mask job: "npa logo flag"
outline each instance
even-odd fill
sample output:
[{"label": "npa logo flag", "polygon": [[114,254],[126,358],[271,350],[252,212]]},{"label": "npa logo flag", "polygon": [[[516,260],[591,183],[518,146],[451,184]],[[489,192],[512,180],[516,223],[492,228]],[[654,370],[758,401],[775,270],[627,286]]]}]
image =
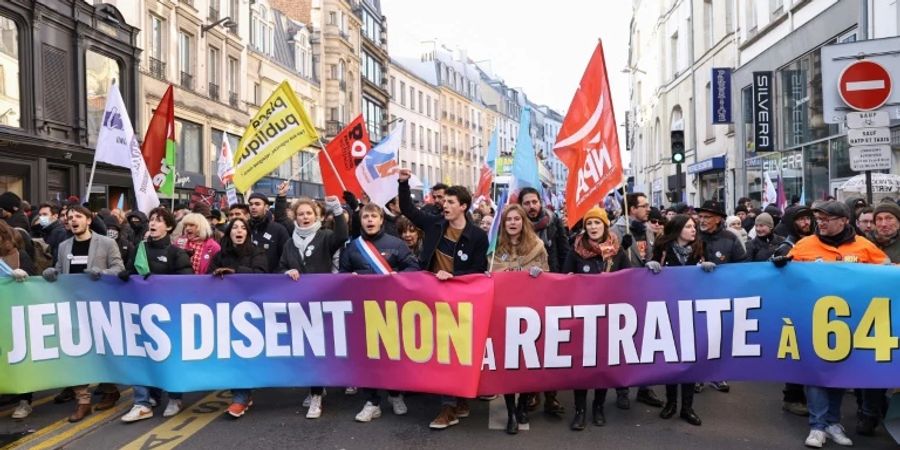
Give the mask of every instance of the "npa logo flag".
[{"label": "npa logo flag", "polygon": [[403,135],[404,125],[402,120],[381,143],[371,149],[355,169],[356,178],[362,188],[369,197],[371,202],[383,207],[398,194],[398,169],[397,156]]},{"label": "npa logo flag", "polygon": [[307,113],[288,82],[284,81],[273,92],[250,122],[239,144],[235,155],[234,166],[235,171],[233,181],[237,190],[244,193],[257,181],[270,173],[286,160],[319,139],[316,130]]},{"label": "npa logo flag", "polygon": [[600,203],[607,194],[623,182],[624,174],[619,147],[617,132],[603,52],[602,42],[598,42],[561,127],[554,149],[557,156],[569,169],[566,191],[566,203],[568,222],[574,223],[585,215],[590,208]]},{"label": "npa logo flag", "polygon": [[355,119],[326,145],[324,151],[320,152],[318,156],[325,194],[327,196],[331,195],[340,197],[344,191],[350,191],[360,198],[363,191],[355,175],[355,169],[365,156],[371,147],[368,132],[362,114]]}]

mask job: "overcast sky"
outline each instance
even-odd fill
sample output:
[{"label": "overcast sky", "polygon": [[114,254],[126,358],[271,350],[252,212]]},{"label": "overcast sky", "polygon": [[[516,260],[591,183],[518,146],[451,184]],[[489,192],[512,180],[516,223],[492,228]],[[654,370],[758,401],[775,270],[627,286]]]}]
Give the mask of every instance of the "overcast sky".
[{"label": "overcast sky", "polygon": [[[628,100],[628,76],[621,71],[627,64],[629,24],[631,17],[631,1],[569,0],[538,1],[533,0],[382,0],[382,12],[387,18],[389,50],[392,56],[418,56],[425,45],[420,42],[437,39],[449,47],[462,47],[474,61],[491,60],[481,65],[492,70],[513,87],[522,87],[532,102],[548,105],[564,115],[599,37],[603,41],[617,122],[623,123]],[[619,127],[619,142],[624,144],[624,129]]]}]

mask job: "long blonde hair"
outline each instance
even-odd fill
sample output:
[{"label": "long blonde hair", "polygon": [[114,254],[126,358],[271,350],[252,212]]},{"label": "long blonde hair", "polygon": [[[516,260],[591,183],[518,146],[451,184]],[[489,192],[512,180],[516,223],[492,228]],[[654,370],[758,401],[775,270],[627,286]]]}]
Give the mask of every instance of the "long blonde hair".
[{"label": "long blonde hair", "polygon": [[[495,254],[500,255],[506,254],[510,255],[514,254],[520,256],[527,254],[537,244],[543,244],[535,232],[532,224],[523,207],[517,204],[513,203],[505,207],[500,218],[499,229],[499,236],[496,249]],[[513,246],[512,239],[505,227],[508,216],[513,212],[517,212],[522,219],[523,225],[518,244]]]}]

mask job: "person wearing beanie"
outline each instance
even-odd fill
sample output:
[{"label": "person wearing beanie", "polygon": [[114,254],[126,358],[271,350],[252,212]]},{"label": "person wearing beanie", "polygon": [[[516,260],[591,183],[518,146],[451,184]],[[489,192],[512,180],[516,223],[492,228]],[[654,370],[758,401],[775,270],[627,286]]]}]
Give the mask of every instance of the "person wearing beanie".
[{"label": "person wearing beanie", "polygon": [[900,206],[892,202],[884,202],[879,204],[874,210],[874,229],[869,233],[868,237],[876,246],[887,254],[893,264],[900,264],[900,240],[898,234],[900,231]]},{"label": "person wearing beanie", "polygon": [[[784,242],[784,238],[778,236],[773,233],[775,227],[773,218],[769,213],[762,213],[755,218],[755,224],[754,228],[756,237],[747,243],[747,251],[749,259],[754,262],[767,261],[774,255],[777,248]],[[804,410],[806,405],[802,405]]]},{"label": "person wearing beanie", "polygon": [[[620,242],[618,235],[612,232],[606,211],[596,206],[588,211],[583,220],[584,226],[584,232],[578,235],[562,267],[562,272],[572,274],[593,274],[611,272],[631,267],[629,260]],[[569,427],[575,431],[585,430],[586,422],[587,390],[574,390],[575,414]],[[604,407],[607,389],[595,389],[592,405],[592,423],[597,426],[603,426],[606,422]],[[618,403],[628,399],[629,388],[618,388],[617,393]],[[642,201],[646,204],[646,199],[642,197]]]}]

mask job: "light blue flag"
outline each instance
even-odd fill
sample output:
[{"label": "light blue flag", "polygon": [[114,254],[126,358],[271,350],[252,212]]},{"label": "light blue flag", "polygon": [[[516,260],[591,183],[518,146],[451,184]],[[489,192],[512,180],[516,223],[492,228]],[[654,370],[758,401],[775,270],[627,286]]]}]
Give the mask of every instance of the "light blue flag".
[{"label": "light blue flag", "polygon": [[489,255],[495,251],[499,235],[499,229],[501,220],[502,212],[507,202],[508,191],[503,191],[500,196],[496,204],[497,205],[493,223],[488,233],[489,243],[489,247],[487,253]]},{"label": "light blue flag", "polygon": [[496,175],[496,168],[495,164],[498,154],[498,128],[495,128],[490,139],[489,146],[485,161],[487,165],[491,170]]},{"label": "light blue flag", "polygon": [[530,107],[526,105],[522,111],[516,145],[514,152],[512,168],[512,187],[516,192],[526,187],[534,187],[538,192],[542,192],[542,186],[540,182],[537,159],[530,134]]}]

